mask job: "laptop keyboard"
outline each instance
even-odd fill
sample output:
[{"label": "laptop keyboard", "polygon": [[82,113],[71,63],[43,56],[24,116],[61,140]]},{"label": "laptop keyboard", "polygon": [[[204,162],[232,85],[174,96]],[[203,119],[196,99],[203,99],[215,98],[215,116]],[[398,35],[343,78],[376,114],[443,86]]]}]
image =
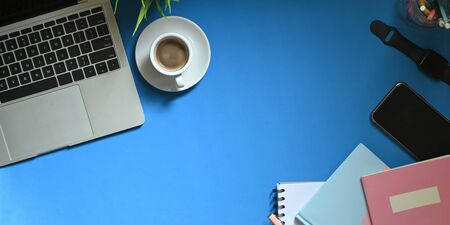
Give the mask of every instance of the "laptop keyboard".
[{"label": "laptop keyboard", "polygon": [[0,35],[0,103],[3,103],[68,84],[109,72],[120,68],[111,36],[101,6],[93,9],[84,11],[30,27],[4,35]]}]

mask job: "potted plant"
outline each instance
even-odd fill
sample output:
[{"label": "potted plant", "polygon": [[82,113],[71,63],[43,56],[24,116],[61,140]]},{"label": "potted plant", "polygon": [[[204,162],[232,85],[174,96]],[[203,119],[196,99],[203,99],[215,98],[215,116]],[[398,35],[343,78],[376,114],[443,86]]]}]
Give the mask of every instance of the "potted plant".
[{"label": "potted plant", "polygon": [[[171,12],[171,2],[177,2],[180,0],[140,0],[141,2],[141,6],[137,21],[133,32],[133,36],[134,36],[139,27],[143,20],[143,19],[147,19],[147,14],[151,6],[155,4],[156,8],[162,16],[165,16],[165,13],[168,9],[169,15]],[[119,0],[115,0],[114,13],[114,15],[117,11]]]}]

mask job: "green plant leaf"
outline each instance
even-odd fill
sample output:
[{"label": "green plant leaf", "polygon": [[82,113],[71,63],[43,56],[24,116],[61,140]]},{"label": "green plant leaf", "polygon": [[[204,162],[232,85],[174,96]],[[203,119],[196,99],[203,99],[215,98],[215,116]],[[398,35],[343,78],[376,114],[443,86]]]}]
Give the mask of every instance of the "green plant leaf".
[{"label": "green plant leaf", "polygon": [[[146,4],[145,2],[146,6],[146,8],[145,12],[146,12],[144,16],[144,17],[147,21],[148,12],[151,5],[153,1],[153,0],[146,0]],[[155,0],[156,1],[158,0]]]},{"label": "green plant leaf", "polygon": [[165,16],[164,12],[161,7],[160,2],[159,0],[155,0],[155,2],[157,9],[164,18]]},{"label": "green plant leaf", "polygon": [[115,3],[114,12],[114,14],[115,16],[117,11],[118,5],[119,0],[116,0]]},{"label": "green plant leaf", "polygon": [[[153,2],[154,2],[159,13],[164,17],[166,17],[165,12],[168,9],[170,15],[172,11],[172,7],[171,2],[181,2],[178,0],[163,0],[164,6],[164,11],[162,8],[161,4],[161,0],[140,0],[141,2],[141,6],[137,20],[136,25],[133,32],[133,37],[144,19],[147,19],[148,12]],[[118,3],[119,0],[116,0],[114,13],[116,12]]]},{"label": "green plant leaf", "polygon": [[142,22],[143,19],[146,18],[146,15],[151,4],[152,4],[153,0],[145,0],[145,2],[141,7],[136,24],[135,28],[132,35],[134,36],[137,31],[139,27]]},{"label": "green plant leaf", "polygon": [[167,0],[166,3],[166,8],[167,6],[169,10],[169,14],[171,14],[172,11],[171,6],[171,0]]}]

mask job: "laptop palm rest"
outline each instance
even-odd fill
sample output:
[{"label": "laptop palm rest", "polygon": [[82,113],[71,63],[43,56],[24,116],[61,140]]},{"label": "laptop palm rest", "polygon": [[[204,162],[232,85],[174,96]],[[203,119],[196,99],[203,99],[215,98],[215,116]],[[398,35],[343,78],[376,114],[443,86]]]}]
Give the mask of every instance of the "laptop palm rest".
[{"label": "laptop palm rest", "polygon": [[4,142],[0,147],[0,164],[5,160],[4,156],[8,156],[10,160],[14,161],[31,157],[44,153],[50,150],[64,147],[92,137],[93,133],[80,90],[78,86],[72,86],[67,88],[33,98],[0,108],[0,142]]}]

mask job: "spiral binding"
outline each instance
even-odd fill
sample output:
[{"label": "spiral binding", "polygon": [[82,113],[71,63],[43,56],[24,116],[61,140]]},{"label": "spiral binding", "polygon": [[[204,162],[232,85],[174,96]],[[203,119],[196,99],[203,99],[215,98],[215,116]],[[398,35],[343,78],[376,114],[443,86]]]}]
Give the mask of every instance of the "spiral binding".
[{"label": "spiral binding", "polygon": [[283,224],[285,224],[285,222],[283,219],[283,218],[285,215],[283,211],[284,211],[285,205],[283,205],[283,201],[285,201],[285,196],[284,198],[283,194],[285,191],[285,189],[275,189],[273,190],[274,196],[274,203],[272,209],[272,213],[274,213],[279,219],[282,223]]}]

